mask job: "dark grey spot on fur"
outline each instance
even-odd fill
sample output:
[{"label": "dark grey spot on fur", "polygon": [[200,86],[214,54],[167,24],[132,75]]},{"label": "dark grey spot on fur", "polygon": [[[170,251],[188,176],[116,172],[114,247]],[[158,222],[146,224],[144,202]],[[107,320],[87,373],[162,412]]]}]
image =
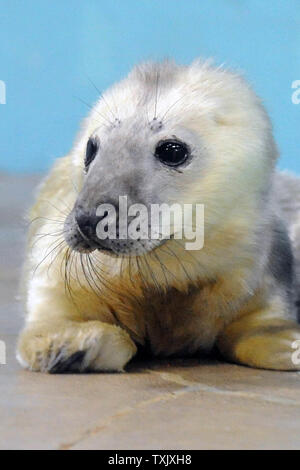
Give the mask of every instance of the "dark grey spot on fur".
[{"label": "dark grey spot on fur", "polygon": [[284,224],[278,217],[275,221],[273,229],[272,242],[269,260],[269,269],[274,278],[289,291],[291,291],[293,287],[294,277],[293,254],[290,240]]},{"label": "dark grey spot on fur", "polygon": [[153,132],[157,132],[161,130],[163,126],[163,124],[161,120],[159,120],[155,117],[150,124],[150,128]]}]

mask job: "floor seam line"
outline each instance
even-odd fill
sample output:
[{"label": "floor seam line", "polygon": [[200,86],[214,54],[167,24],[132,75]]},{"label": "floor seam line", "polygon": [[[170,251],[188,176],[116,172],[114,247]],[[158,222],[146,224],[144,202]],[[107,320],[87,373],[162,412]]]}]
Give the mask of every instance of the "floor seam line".
[{"label": "floor seam line", "polygon": [[[187,381],[178,374],[160,372],[149,369],[145,370],[152,375],[159,375],[163,380],[183,386],[180,389],[162,394],[150,399],[139,402],[133,406],[121,409],[120,411],[107,418],[101,425],[95,426],[85,431],[82,436],[71,442],[59,445],[58,450],[70,450],[77,444],[83,441],[92,435],[96,435],[108,427],[117,419],[126,415],[128,415],[137,410],[162,401],[167,401],[181,397],[186,394],[197,392],[211,393],[228,396],[258,400],[262,402],[273,403],[291,406],[300,406],[300,401],[298,402],[278,397],[264,397],[258,393],[228,390],[199,383],[195,382]],[[172,375],[177,376],[172,380]]]}]

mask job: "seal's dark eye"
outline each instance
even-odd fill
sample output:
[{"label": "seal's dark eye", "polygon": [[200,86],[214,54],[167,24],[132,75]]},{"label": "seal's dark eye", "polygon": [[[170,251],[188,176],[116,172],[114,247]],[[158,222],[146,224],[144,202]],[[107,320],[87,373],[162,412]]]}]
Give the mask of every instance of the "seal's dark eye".
[{"label": "seal's dark eye", "polygon": [[87,143],[85,159],[85,161],[84,162],[86,170],[88,168],[90,164],[94,159],[98,150],[99,144],[98,146],[98,142],[94,139],[90,138]]},{"label": "seal's dark eye", "polygon": [[189,151],[188,147],[185,143],[174,140],[165,140],[167,141],[162,141],[158,143],[155,151],[155,156],[163,163],[167,165],[172,167],[176,167],[184,163],[187,159],[189,155]]}]

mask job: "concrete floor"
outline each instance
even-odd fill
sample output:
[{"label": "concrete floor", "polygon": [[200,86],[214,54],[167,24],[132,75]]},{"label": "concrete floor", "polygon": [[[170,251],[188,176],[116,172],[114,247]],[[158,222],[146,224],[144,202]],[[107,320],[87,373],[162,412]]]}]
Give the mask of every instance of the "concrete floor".
[{"label": "concrete floor", "polygon": [[1,226],[0,231],[1,255],[0,284],[0,340],[5,341],[7,349],[7,365],[0,365],[0,449],[254,449],[296,449],[300,447],[300,374],[253,370],[248,368],[212,361],[182,360],[131,364],[128,374],[45,375],[21,370],[15,359],[15,346],[17,333],[22,323],[22,310],[16,299],[19,273],[22,258],[25,224],[22,220],[22,215],[30,202],[32,190],[39,178],[0,175],[1,196],[0,203]]}]

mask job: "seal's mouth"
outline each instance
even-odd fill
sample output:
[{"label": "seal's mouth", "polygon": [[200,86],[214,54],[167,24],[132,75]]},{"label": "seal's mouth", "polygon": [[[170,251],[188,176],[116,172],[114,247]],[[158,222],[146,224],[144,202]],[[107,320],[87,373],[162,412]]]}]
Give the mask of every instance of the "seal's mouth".
[{"label": "seal's mouth", "polygon": [[96,251],[101,252],[113,257],[126,257],[143,255],[153,251],[168,241],[167,239],[157,239],[153,240],[149,239],[138,240],[132,239],[118,239],[120,238],[102,240],[90,239],[81,231],[79,227],[76,227],[76,230],[71,234],[65,234],[65,238],[67,243],[71,249],[81,253],[90,253]]},{"label": "seal's mouth", "polygon": [[85,224],[79,224],[74,215],[74,213],[70,213],[65,222],[64,231],[65,240],[71,249],[80,253],[85,253],[87,254],[97,250],[98,251],[114,257],[126,257],[144,255],[155,250],[170,239],[174,237],[174,235],[170,235],[166,238],[159,237],[157,238],[147,238],[144,233],[139,231],[134,237],[123,238],[117,230],[117,236],[112,237],[108,236],[103,239],[98,237],[95,229],[88,219]]}]

